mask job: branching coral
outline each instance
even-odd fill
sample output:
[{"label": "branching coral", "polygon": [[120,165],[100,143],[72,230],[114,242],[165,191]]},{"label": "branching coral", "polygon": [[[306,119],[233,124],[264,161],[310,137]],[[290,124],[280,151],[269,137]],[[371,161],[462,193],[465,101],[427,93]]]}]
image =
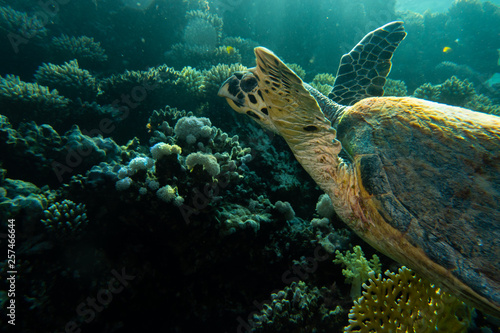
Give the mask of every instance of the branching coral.
[{"label": "branching coral", "polygon": [[[17,11],[8,6],[5,7],[0,7],[0,26],[6,30],[11,34],[19,34],[21,35],[15,38],[33,39],[37,39],[39,40],[43,38],[47,35],[47,30],[44,25],[44,23],[34,16],[30,16],[23,12]],[[14,38],[14,36],[9,36],[8,34],[7,38]]]},{"label": "branching coral", "polygon": [[186,19],[190,22],[196,20],[202,20],[208,23],[215,30],[217,39],[217,43],[219,41],[222,35],[223,23],[223,21],[218,15],[199,10],[194,10],[192,11],[188,11],[186,14]]},{"label": "branching coral", "polygon": [[387,79],[385,84],[384,87],[384,96],[398,96],[403,97],[408,95],[406,84],[403,81],[399,80]]},{"label": "branching coral", "polygon": [[0,105],[3,114],[7,115],[12,122],[17,124],[20,121],[28,119],[38,121],[43,121],[52,117],[58,118],[61,112],[66,110],[71,100],[59,95],[58,90],[51,90],[47,87],[34,83],[28,83],[23,81],[17,76],[7,74],[5,78],[0,76]]},{"label": "branching coral", "polygon": [[327,73],[320,73],[315,76],[313,80],[310,84],[311,86],[319,91],[324,95],[327,96],[332,89],[333,86],[335,81],[335,76],[331,74]]},{"label": "branching coral", "polygon": [[44,212],[44,217],[41,221],[49,230],[54,236],[60,240],[75,239],[81,236],[81,233],[85,228],[88,223],[88,220],[86,212],[86,208],[84,204],[77,204],[70,200],[64,200],[61,202],[57,202],[49,206]]},{"label": "branching coral", "polygon": [[472,110],[495,114],[499,114],[500,110],[500,105],[496,105],[486,96],[477,94],[472,84],[466,79],[462,81],[453,76],[442,84],[436,85],[432,85],[428,83],[424,84],[415,90],[414,95],[416,97],[456,106],[465,107]]},{"label": "branching coral", "polygon": [[336,254],[336,258],[333,263],[343,264],[347,267],[341,271],[346,278],[346,282],[351,283],[351,297],[356,298],[361,295],[361,287],[364,282],[368,280],[370,272],[380,273],[381,269],[381,265],[378,256],[373,255],[372,259],[368,260],[364,257],[364,254],[360,246],[356,246],[353,248],[354,252],[347,251],[344,256],[337,249]]},{"label": "branching coral", "polygon": [[79,97],[85,100],[89,100],[94,99],[97,94],[96,80],[90,73],[89,71],[79,68],[77,59],[67,62],[62,65],[47,64],[45,63],[39,67],[34,76],[37,83],[53,89],[57,89],[58,92],[67,97],[74,99]]},{"label": "branching coral", "polygon": [[341,306],[335,306],[333,301],[334,297],[333,292],[325,287],[319,288],[315,286],[311,287],[303,281],[293,282],[283,290],[271,294],[271,298],[269,302],[263,304],[260,313],[255,315],[252,322],[253,332],[293,332],[298,326],[302,332],[331,331],[337,322],[341,321],[344,312]]},{"label": "branching coral", "polygon": [[227,37],[223,39],[222,44],[228,46],[234,47],[241,55],[241,62],[246,66],[253,66],[254,62],[255,62],[254,49],[256,47],[260,44],[255,41],[239,37]]},{"label": "branching coral", "polygon": [[398,273],[385,271],[386,278],[382,278],[380,273],[377,277],[374,271],[369,273],[370,281],[369,285],[364,284],[363,296],[356,300],[349,314],[349,326],[345,327],[345,332],[466,332],[471,320],[471,309],[452,295],[431,284],[405,267],[401,267]]},{"label": "branching coral", "polygon": [[99,42],[94,41],[94,38],[85,36],[75,37],[74,36],[70,37],[64,34],[59,37],[52,37],[52,46],[55,51],[54,56],[59,60],[65,61],[76,58],[85,67],[92,67],[100,63],[106,62],[108,58],[104,50]]},{"label": "branching coral", "polygon": [[300,65],[293,63],[287,63],[286,65],[292,70],[303,80],[304,80],[306,76],[306,72]]},{"label": "branching coral", "polygon": [[225,64],[219,64],[214,66],[208,70],[203,71],[204,79],[203,86],[207,96],[216,96],[219,89],[222,83],[235,72],[240,71],[244,71],[247,69],[245,66],[238,64],[227,65]]}]

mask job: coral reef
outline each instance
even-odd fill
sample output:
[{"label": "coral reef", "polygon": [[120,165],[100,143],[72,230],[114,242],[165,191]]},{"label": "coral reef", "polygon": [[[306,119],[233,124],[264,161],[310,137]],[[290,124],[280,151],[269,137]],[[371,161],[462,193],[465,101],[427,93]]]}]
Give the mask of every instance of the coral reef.
[{"label": "coral reef", "polygon": [[471,309],[452,295],[431,284],[405,267],[401,267],[397,273],[385,271],[386,278],[382,278],[381,273],[377,276],[375,272],[369,272],[370,281],[368,285],[364,284],[363,296],[356,300],[349,314],[349,326],[345,327],[345,332],[361,332],[378,331],[382,328],[387,331],[400,332],[466,332],[471,322]]},{"label": "coral reef", "polygon": [[[235,116],[216,91],[231,74],[255,66],[254,48],[262,44],[279,54],[303,80],[327,95],[336,79],[331,73],[335,73],[340,56],[348,51],[370,30],[393,20],[404,18],[409,35],[393,58],[392,77],[405,81],[411,91],[427,81],[418,93],[498,115],[494,78],[485,83],[497,71],[496,60],[498,8],[491,4],[458,0],[448,13],[394,13],[394,0],[321,1],[314,4],[290,0],[277,10],[274,3],[194,0],[152,1],[0,1],[0,28],[3,32],[0,74],[0,223],[6,231],[6,220],[16,220],[16,289],[23,293],[16,296],[17,329],[24,332],[95,331],[211,331],[300,332],[339,331],[349,324],[347,313],[353,303],[348,290],[358,290],[368,271],[379,266],[378,258],[366,259],[358,245],[360,241],[337,217],[329,200],[296,161],[283,139]],[[377,281],[371,272],[372,286],[359,306],[384,297],[385,283]],[[386,95],[406,96],[404,82],[387,80]],[[9,285],[6,279],[0,280],[0,304],[6,304]],[[413,278],[408,278],[395,289],[412,294]],[[450,310],[466,323],[469,313],[458,305]],[[458,331],[462,328],[452,319],[437,322]],[[0,275],[7,275],[9,261],[0,261]],[[418,310],[426,319],[429,305],[420,302]],[[474,318],[476,326],[487,325],[483,316]],[[437,86],[452,74],[458,78]],[[384,265],[396,265],[381,255]],[[373,315],[366,309],[363,319]],[[453,51],[443,52],[445,45]]]},{"label": "coral reef", "polygon": [[306,77],[306,72],[300,65],[293,63],[287,63],[286,65],[297,74],[300,78],[304,80]]},{"label": "coral reef", "polygon": [[82,233],[88,222],[85,204],[77,204],[70,200],[67,199],[60,202],[56,202],[48,207],[44,212],[44,216],[41,221],[48,230],[49,234],[60,239],[71,239],[73,240],[82,236]]},{"label": "coral reef", "polygon": [[98,67],[108,60],[108,57],[102,47],[100,42],[96,42],[93,37],[82,36],[76,37],[70,37],[64,34],[59,37],[53,37],[51,43],[51,48],[53,51],[53,57],[55,61],[68,61],[72,59],[77,59],[78,61],[83,67],[94,68]]},{"label": "coral reef", "polygon": [[334,304],[334,293],[329,289],[325,287],[319,288],[310,286],[303,281],[293,282],[282,290],[276,292],[271,294],[270,302],[262,304],[260,313],[254,315],[251,325],[253,332],[288,332],[293,331],[299,326],[303,332],[328,331],[333,329],[338,322],[342,321],[344,311],[342,307]]},{"label": "coral reef", "polygon": [[97,88],[96,79],[91,75],[89,71],[80,68],[77,60],[76,59],[60,65],[49,64],[45,63],[39,67],[34,76],[36,82],[40,85],[49,87],[51,89],[55,89],[64,96],[73,99],[80,98],[83,100],[90,100],[95,99],[97,92]]},{"label": "coral reef", "polygon": [[379,274],[381,270],[381,266],[380,261],[377,255],[373,255],[372,259],[368,260],[364,257],[364,254],[360,246],[354,246],[353,252],[347,251],[344,255],[337,250],[336,252],[336,259],[333,261],[338,264],[342,264],[347,267],[341,271],[346,278],[346,282],[351,284],[351,297],[356,298],[361,295],[361,287],[364,282],[368,280],[370,272],[374,272],[375,274]]},{"label": "coral reef", "polygon": [[[22,124],[15,130],[5,116],[0,115],[0,153],[10,158],[3,161],[3,167],[7,169],[9,177],[14,179],[22,177],[27,180],[40,185],[46,184],[59,185],[73,175],[84,172],[94,165],[104,161],[110,162],[120,158],[121,150],[111,139],[97,136],[92,138],[81,133],[80,129],[76,126],[62,137],[49,125],[37,125],[33,122]],[[30,172],[36,167],[37,173]]]},{"label": "coral reef", "polygon": [[9,33],[7,36],[13,45],[25,44],[29,40],[40,40],[47,36],[47,30],[44,23],[35,16],[30,16],[26,13],[15,10],[9,6],[1,7],[0,8],[0,26]]},{"label": "coral reef", "polygon": [[471,84],[467,79],[461,80],[454,76],[442,83],[443,84],[434,85],[427,83],[417,88],[414,92],[413,96],[420,98],[447,104],[457,106],[468,108],[472,110],[484,112],[498,115],[500,112],[500,105],[493,104],[493,103],[486,95],[478,95],[472,83]]},{"label": "coral reef", "polygon": [[324,95],[326,96],[329,94],[333,87],[335,80],[335,76],[331,74],[325,73],[320,73],[315,76],[310,84],[311,86],[319,91]]},{"label": "coral reef", "polygon": [[61,115],[67,113],[70,100],[62,96],[55,90],[50,90],[47,86],[42,86],[36,83],[30,83],[22,81],[18,76],[8,74],[4,77],[0,77],[0,106],[4,115],[8,116],[12,123],[17,124],[22,121],[33,120],[42,122],[48,119],[53,119],[56,123]]},{"label": "coral reef", "polygon": [[253,67],[255,63],[255,59],[254,50],[255,47],[259,46],[259,43],[253,40],[245,38],[237,37],[227,37],[223,39],[221,44],[226,46],[226,51],[228,47],[234,47],[235,51],[241,54],[241,63],[245,66],[249,67]]},{"label": "coral reef", "polygon": [[384,96],[396,96],[403,97],[408,95],[406,84],[402,81],[401,80],[397,80],[387,79],[385,84],[384,87]]}]

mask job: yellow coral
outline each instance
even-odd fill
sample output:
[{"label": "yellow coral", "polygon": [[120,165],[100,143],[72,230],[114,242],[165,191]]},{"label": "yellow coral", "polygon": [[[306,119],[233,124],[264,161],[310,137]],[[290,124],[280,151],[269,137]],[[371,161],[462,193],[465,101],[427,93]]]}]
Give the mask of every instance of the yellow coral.
[{"label": "yellow coral", "polygon": [[406,267],[401,267],[398,273],[386,271],[385,275],[389,278],[382,278],[380,273],[377,278],[374,272],[369,272],[370,280],[370,285],[363,284],[364,289],[363,294],[354,304],[349,313],[349,326],[345,327],[344,332],[466,332],[471,320],[471,309],[464,303],[418,276]]}]

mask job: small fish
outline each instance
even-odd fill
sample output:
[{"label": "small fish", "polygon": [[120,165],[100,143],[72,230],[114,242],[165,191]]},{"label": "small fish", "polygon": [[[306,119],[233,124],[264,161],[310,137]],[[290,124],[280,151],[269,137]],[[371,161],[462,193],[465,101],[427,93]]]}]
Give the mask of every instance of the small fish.
[{"label": "small fish", "polygon": [[147,130],[148,128],[148,133],[150,133],[152,129],[152,127],[151,123],[148,123],[146,126]]},{"label": "small fish", "polygon": [[453,51],[454,50],[450,47],[447,46],[443,48],[442,52],[445,53],[449,53]]},{"label": "small fish", "polygon": [[230,55],[234,54],[235,52],[235,48],[231,46],[227,46],[226,49],[227,53]]}]

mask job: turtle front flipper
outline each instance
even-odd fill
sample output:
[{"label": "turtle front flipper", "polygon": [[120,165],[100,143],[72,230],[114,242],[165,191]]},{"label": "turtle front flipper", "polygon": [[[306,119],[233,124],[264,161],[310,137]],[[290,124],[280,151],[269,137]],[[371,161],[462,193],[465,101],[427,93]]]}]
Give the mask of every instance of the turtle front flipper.
[{"label": "turtle front flipper", "polygon": [[367,34],[349,53],[344,55],[341,59],[333,89],[328,96],[332,100],[343,105],[352,105],[365,98],[370,97],[382,96],[384,92],[383,88],[392,65],[391,60],[393,53],[406,35],[402,21],[395,21],[387,24]]}]

